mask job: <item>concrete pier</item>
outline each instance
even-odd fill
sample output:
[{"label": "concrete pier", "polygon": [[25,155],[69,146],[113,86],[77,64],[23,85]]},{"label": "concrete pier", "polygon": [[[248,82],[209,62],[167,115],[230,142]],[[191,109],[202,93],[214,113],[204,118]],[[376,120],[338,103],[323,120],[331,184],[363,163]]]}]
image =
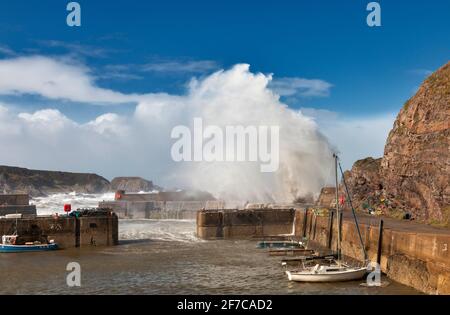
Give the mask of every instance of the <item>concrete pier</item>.
[{"label": "concrete pier", "polygon": [[[379,257],[382,271],[395,281],[429,294],[450,294],[450,231],[444,228],[440,228],[409,222],[386,218],[357,214],[365,248],[370,260],[376,262]],[[307,237],[310,241],[310,245],[324,248],[329,247],[336,250],[337,240],[337,228],[336,215],[332,216],[331,211],[324,209],[317,211],[310,209],[288,209],[284,210],[267,209],[263,210],[233,210],[199,211],[197,217],[197,236],[203,239],[252,239],[256,237],[262,238],[279,234],[291,234],[297,237]],[[342,221],[342,252],[344,256],[358,260],[363,261],[364,257],[356,227],[350,212],[345,212]],[[383,218],[383,229],[380,234],[380,222]]]},{"label": "concrete pier", "polygon": [[205,210],[197,212],[197,236],[203,239],[235,239],[258,238],[263,238],[266,236],[286,234],[292,234],[294,230],[295,209],[255,209],[253,210]]},{"label": "concrete pier", "polygon": [[193,200],[195,199],[183,192],[136,193],[126,193],[119,190],[116,194],[115,201],[104,201],[99,203],[99,208],[110,208],[118,215],[119,219],[162,219],[195,220],[197,216],[197,210],[205,208],[218,208],[223,207],[223,203],[215,200]]},{"label": "concrete pier", "polygon": [[[118,245],[118,220],[117,215],[113,214],[106,216],[83,216],[78,218],[62,216],[58,217],[26,217],[17,221],[17,227],[18,235],[27,240],[32,241],[41,238],[46,238],[49,240],[54,240],[63,249],[67,248],[97,246],[109,246]],[[16,230],[16,220],[2,218],[0,221],[0,235],[11,235]]]},{"label": "concrete pier", "polygon": [[[359,224],[364,244],[369,260],[375,262],[380,259],[381,270],[390,278],[398,282],[429,294],[450,294],[450,257],[449,253],[450,233],[448,229],[438,228],[420,224],[387,218],[383,218],[358,214]],[[326,247],[329,241],[329,213],[321,216],[315,215],[313,210],[307,211],[297,211],[296,235],[302,233],[303,229],[301,222],[305,221],[305,213],[307,225],[315,220],[314,228],[311,233],[307,230],[307,236],[314,245],[314,242]],[[356,227],[350,212],[345,212],[342,224],[342,251],[343,255],[362,261],[364,257]],[[332,250],[337,247],[337,221],[333,220],[331,238]],[[380,234],[380,219],[383,219],[383,229]],[[381,256],[377,257],[380,250]]]}]

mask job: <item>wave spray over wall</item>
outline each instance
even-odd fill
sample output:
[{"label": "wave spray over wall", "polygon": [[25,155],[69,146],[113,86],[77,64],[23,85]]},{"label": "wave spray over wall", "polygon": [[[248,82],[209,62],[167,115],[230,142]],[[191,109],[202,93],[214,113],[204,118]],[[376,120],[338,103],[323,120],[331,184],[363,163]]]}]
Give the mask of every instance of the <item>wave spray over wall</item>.
[{"label": "wave spray over wall", "polygon": [[[312,119],[282,103],[279,96],[270,87],[271,75],[250,72],[248,64],[239,64],[227,70],[222,70],[205,77],[191,79],[185,94],[179,95],[163,93],[133,94],[109,93],[108,100],[117,99],[117,104],[124,100],[136,108],[130,113],[109,112],[85,123],[76,122],[56,109],[44,109],[31,113],[18,113],[5,104],[0,105],[0,145],[9,148],[1,154],[4,165],[17,165],[37,169],[47,169],[97,173],[110,179],[117,176],[140,176],[150,179],[164,187],[188,188],[208,191],[218,198],[228,201],[271,202],[291,202],[296,198],[316,194],[331,176],[332,157],[330,145]],[[171,138],[172,130],[178,126],[185,126],[192,130],[196,118],[201,118],[205,126],[215,126],[223,130],[228,126],[256,127],[265,126],[279,126],[279,170],[273,173],[261,173],[261,162],[176,162],[172,159],[171,150],[176,139]],[[48,69],[48,65],[78,73],[82,70],[66,61],[58,61],[42,58],[26,58],[27,64]],[[88,90],[105,92],[94,85],[94,80],[87,71],[78,74],[90,85]],[[17,59],[9,63],[20,64],[25,60]],[[84,97],[91,94],[82,88]],[[110,106],[111,111],[118,107]]]},{"label": "wave spray over wall", "polygon": [[254,74],[249,71],[249,65],[239,64],[227,71],[220,71],[202,80],[191,80],[190,91],[180,108],[187,125],[191,125],[195,117],[201,117],[205,125],[219,126],[223,131],[228,126],[280,126],[279,153],[280,166],[277,172],[262,174],[259,163],[251,162],[187,162],[176,165],[171,175],[185,184],[198,189],[209,191],[217,197],[226,200],[243,200],[253,202],[291,202],[297,198],[315,195],[331,177],[332,151],[327,139],[320,133],[315,122],[310,118],[280,102],[280,97],[268,87],[272,79],[270,75]]}]

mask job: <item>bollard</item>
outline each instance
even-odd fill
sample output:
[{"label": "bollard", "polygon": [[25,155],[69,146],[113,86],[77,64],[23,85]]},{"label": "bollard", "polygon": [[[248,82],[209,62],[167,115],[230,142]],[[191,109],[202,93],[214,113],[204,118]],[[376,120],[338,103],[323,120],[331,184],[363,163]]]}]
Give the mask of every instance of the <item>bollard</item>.
[{"label": "bollard", "polygon": [[379,227],[378,245],[377,252],[377,262],[380,266],[381,263],[382,249],[382,244],[383,228],[384,224],[383,220],[380,220]]}]

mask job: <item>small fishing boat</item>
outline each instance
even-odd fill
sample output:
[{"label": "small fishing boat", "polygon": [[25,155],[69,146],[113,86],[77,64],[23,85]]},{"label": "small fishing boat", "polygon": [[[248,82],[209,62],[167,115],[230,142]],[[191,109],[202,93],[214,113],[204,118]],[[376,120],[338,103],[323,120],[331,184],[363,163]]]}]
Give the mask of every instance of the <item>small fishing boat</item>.
[{"label": "small fishing boat", "polygon": [[40,241],[28,242],[24,242],[23,245],[19,238],[18,231],[18,219],[22,217],[22,215],[16,213],[15,218],[16,219],[15,226],[15,232],[11,235],[3,235],[1,240],[0,249],[0,253],[14,253],[29,252],[52,251],[58,249],[58,244],[51,240],[50,239],[49,243],[45,237],[45,242]]},{"label": "small fishing boat", "polygon": [[[338,156],[334,154],[335,166],[336,194],[336,222],[338,227],[337,252],[337,259],[333,259],[325,263],[319,263],[312,265],[305,264],[306,261],[302,261],[303,267],[296,270],[288,270],[286,271],[289,281],[306,282],[336,282],[358,280],[363,278],[368,271],[368,267],[363,267],[349,266],[342,261],[341,252],[341,245],[342,239],[340,213],[339,201],[338,164],[339,166],[343,177],[342,169],[338,161]],[[344,177],[343,180],[352,210],[355,223],[363,250],[365,265],[367,265],[367,254],[365,250],[358,224],[358,221],[355,213]]]},{"label": "small fishing boat", "polygon": [[48,242],[50,243],[45,244],[38,242],[26,243],[22,245],[17,245],[16,243],[18,236],[16,235],[3,235],[2,238],[2,242],[0,245],[0,253],[13,253],[28,252],[51,251],[58,249],[58,245],[53,241]]}]

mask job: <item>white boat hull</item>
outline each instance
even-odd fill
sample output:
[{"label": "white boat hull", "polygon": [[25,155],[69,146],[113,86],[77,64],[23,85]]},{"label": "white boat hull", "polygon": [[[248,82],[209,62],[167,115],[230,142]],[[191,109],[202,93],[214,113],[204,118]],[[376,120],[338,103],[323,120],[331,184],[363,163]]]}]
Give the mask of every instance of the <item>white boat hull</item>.
[{"label": "white boat hull", "polygon": [[338,271],[331,271],[323,273],[317,273],[309,271],[302,271],[296,272],[290,271],[286,271],[289,281],[304,282],[338,282],[358,280],[363,278],[367,272],[367,268],[347,268],[349,269]]}]

